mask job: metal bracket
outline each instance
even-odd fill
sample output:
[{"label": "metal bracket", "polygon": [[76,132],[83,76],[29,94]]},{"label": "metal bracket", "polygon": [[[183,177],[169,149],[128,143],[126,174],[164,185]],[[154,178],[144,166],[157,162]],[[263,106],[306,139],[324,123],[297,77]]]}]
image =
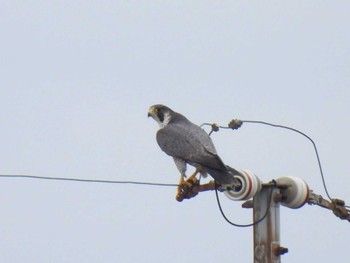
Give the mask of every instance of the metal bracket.
[{"label": "metal bracket", "polygon": [[308,202],[309,205],[317,205],[324,208],[331,210],[336,216],[343,220],[346,220],[350,222],[350,211],[345,207],[345,203],[343,200],[337,199],[333,199],[329,201],[325,199],[320,195],[317,194],[311,191],[310,196]]}]

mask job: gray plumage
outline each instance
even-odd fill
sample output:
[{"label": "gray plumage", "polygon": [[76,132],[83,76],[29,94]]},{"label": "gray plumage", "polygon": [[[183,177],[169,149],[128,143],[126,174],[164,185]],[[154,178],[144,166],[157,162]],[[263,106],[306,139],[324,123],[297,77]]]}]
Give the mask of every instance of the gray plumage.
[{"label": "gray plumage", "polygon": [[154,118],[160,126],[156,136],[157,142],[161,149],[166,153],[174,158],[174,161],[181,175],[185,177],[186,168],[186,164],[189,164],[199,169],[202,175],[209,174],[220,184],[230,184],[234,181],[233,176],[239,173],[232,168],[225,165],[217,153],[214,145],[210,137],[203,129],[189,121],[187,118],[180,114],[163,105],[158,104],[151,106],[148,115]]}]

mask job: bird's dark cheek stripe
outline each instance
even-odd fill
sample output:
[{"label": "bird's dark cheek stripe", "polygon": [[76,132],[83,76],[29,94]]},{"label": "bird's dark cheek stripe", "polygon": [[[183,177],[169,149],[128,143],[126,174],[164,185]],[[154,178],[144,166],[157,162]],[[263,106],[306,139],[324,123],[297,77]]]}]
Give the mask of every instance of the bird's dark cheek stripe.
[{"label": "bird's dark cheek stripe", "polygon": [[164,115],[160,112],[158,110],[157,115],[157,116],[161,123],[162,122],[164,121]]}]

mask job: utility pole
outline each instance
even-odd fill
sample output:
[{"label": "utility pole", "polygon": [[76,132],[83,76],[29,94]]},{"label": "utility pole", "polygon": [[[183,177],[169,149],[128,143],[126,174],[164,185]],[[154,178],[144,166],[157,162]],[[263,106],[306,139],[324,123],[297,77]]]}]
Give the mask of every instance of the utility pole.
[{"label": "utility pole", "polygon": [[350,222],[350,212],[344,201],[337,199],[327,200],[312,191],[303,179],[295,177],[282,177],[267,183],[263,183],[256,175],[249,171],[237,169],[240,173],[234,177],[240,182],[241,187],[237,188],[223,188],[217,185],[213,182],[201,185],[198,181],[194,181],[191,187],[187,187],[181,188],[179,201],[192,198],[200,192],[218,189],[224,193],[226,197],[234,201],[245,201],[242,205],[243,208],[253,208],[254,246],[254,263],[281,263],[281,255],[287,253],[288,249],[280,246],[280,206],[297,209],[306,204],[319,206],[331,210],[338,218]]},{"label": "utility pole", "polygon": [[281,261],[280,256],[289,250],[280,246],[280,205],[278,200],[280,195],[280,189],[272,186],[266,187],[263,186],[260,192],[255,195],[253,199],[253,214],[254,222],[260,222],[254,225],[254,263],[280,263]]}]

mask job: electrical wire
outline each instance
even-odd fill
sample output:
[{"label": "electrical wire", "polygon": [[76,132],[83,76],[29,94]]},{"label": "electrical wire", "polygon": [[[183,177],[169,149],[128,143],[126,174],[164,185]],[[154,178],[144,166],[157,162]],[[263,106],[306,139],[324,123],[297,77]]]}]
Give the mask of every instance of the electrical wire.
[{"label": "electrical wire", "polygon": [[312,144],[313,145],[317,160],[321,177],[324,189],[327,196],[331,201],[332,199],[328,191],[327,184],[326,186],[325,178],[322,167],[320,158],[317,147],[315,143],[312,138],[299,130],[287,126],[274,124],[262,121],[246,120],[242,120],[243,123],[250,123],[261,124],[274,127],[290,130],[295,132],[303,136],[309,140]]},{"label": "electrical wire", "polygon": [[[86,179],[77,178],[57,177],[40,176],[28,175],[10,175],[0,174],[0,178],[15,178],[36,179],[43,180],[64,181],[68,181],[88,183],[96,183],[119,184],[125,184],[142,185],[153,186],[174,187],[178,187],[178,184],[164,183],[145,182],[135,181],[130,181],[108,180]],[[222,215],[227,222],[232,225],[238,227],[248,227],[253,226],[265,219],[269,211],[269,206],[267,209],[263,217],[255,222],[248,224],[237,224],[232,222],[228,219],[224,213],[219,199],[217,187],[215,187],[216,198],[219,209]],[[270,199],[270,203],[272,196],[272,192],[271,190]]]},{"label": "electrical wire", "polygon": [[[145,182],[135,181],[130,181],[108,180],[86,179],[77,178],[57,177],[40,176],[28,175],[6,175],[2,174],[1,173],[0,178],[17,178],[34,179],[45,180],[64,181],[68,181],[88,183],[96,183],[119,184],[124,184],[143,185],[152,186],[173,187],[178,187],[178,184],[164,183]],[[224,219],[232,225],[239,227],[249,227],[254,225],[260,222],[267,216],[268,212],[268,209],[266,212],[264,216],[259,220],[251,224],[244,225],[236,224],[230,221],[225,215],[221,206],[218,194],[218,191],[215,187],[216,197],[219,209]]]},{"label": "electrical wire", "polygon": [[71,181],[80,182],[95,183],[99,183],[120,184],[128,184],[141,185],[156,186],[160,186],[171,187],[178,186],[178,184],[164,183],[143,182],[137,181],[126,181],[106,180],[86,179],[75,178],[55,177],[40,176],[26,175],[0,175],[0,177],[5,178],[20,178],[37,179],[48,180]]},{"label": "electrical wire", "polygon": [[[209,132],[209,136],[215,131],[219,131],[219,128],[226,129],[238,129],[244,123],[262,124],[274,127],[281,128],[293,131],[303,136],[309,140],[312,144],[314,148],[316,155],[324,189],[329,199],[332,200],[327,188],[319,154],[315,142],[307,135],[299,130],[287,126],[270,123],[262,121],[248,120],[232,120],[228,126],[220,126],[214,123],[214,124],[205,123],[200,126],[211,126],[211,131]],[[174,187],[178,187],[179,184],[146,182],[134,181],[105,180],[89,179],[74,178],[58,177],[36,176],[32,175],[0,175],[0,177],[5,178],[22,178],[33,179],[50,180],[83,182],[92,183],[124,184],[142,185],[155,186]],[[227,218],[222,208],[219,197],[217,188],[215,188],[215,193],[218,207],[224,219],[230,224],[237,227],[249,227],[253,226],[257,224],[265,219],[269,212],[269,205],[267,208],[265,213],[263,217],[254,222],[250,224],[240,224],[234,223]],[[272,190],[269,199],[270,199],[269,204],[272,199]],[[346,208],[350,208],[350,206],[345,205]]]},{"label": "electrical wire", "polygon": [[[218,207],[221,214],[226,221],[228,223],[236,227],[241,227],[241,228],[254,226],[264,220],[268,214],[270,209],[270,205],[267,206],[265,214],[261,218],[254,222],[249,224],[241,224],[235,223],[228,219],[223,210],[221,204],[218,193],[218,190],[216,186],[215,188],[215,193]],[[201,127],[207,125],[211,126],[211,130],[209,133],[209,137],[215,130],[215,132],[219,131],[220,128],[227,129],[238,129],[242,124],[243,123],[239,120],[235,120],[231,121],[228,127],[224,126],[220,126],[214,123],[213,124],[205,123],[200,126]],[[272,197],[272,191],[271,189],[269,200],[269,204],[271,203]],[[216,185],[216,181],[215,184]]]},{"label": "electrical wire", "polygon": [[[212,132],[220,130],[219,129],[219,128],[226,129],[236,129],[240,128],[243,123],[245,123],[260,124],[278,128],[286,129],[297,133],[303,136],[309,140],[312,144],[316,155],[317,160],[323,187],[327,196],[331,201],[333,199],[332,198],[328,191],[327,185],[325,179],[321,163],[321,161],[316,144],[311,137],[297,129],[290,127],[282,125],[270,123],[269,122],[252,120],[241,120],[233,119],[229,124],[228,126],[220,126],[214,123],[215,124],[205,123],[200,126],[211,126],[211,130],[209,134],[209,135],[213,133]],[[345,205],[346,208],[350,208],[350,206],[349,205]]]},{"label": "electrical wire", "polygon": [[[218,193],[217,187],[215,187],[215,193],[218,206],[219,209],[221,214],[226,221],[230,224],[236,227],[251,227],[258,224],[266,218],[270,210],[270,205],[268,205],[264,214],[261,218],[254,222],[249,224],[241,224],[235,223],[229,220],[225,214],[222,208]],[[269,201],[268,203],[270,204],[272,200],[272,197],[273,189],[271,189],[269,197]]]}]

